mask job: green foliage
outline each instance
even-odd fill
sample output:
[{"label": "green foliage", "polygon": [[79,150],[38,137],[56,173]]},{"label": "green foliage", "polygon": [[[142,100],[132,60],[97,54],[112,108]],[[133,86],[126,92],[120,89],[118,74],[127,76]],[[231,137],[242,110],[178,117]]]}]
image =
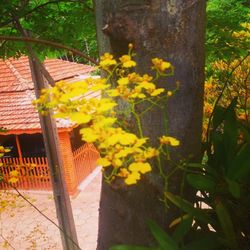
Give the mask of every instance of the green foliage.
[{"label": "green foliage", "polygon": [[[44,0],[36,1],[16,1],[12,0],[7,3],[5,1],[0,3],[0,34],[5,35],[20,36],[20,34],[15,28],[12,22],[8,23],[12,19],[11,15],[14,15],[18,17],[24,29],[31,32],[32,37],[53,41],[75,48],[95,58],[97,54],[97,48],[95,36],[95,27],[94,16],[91,1],[53,1],[49,2]],[[24,42],[6,42],[2,44],[0,52],[0,57],[18,56],[27,53]],[[35,45],[34,47],[41,58],[67,55],[67,52],[58,50],[40,45]]]},{"label": "green foliage", "polygon": [[[194,223],[188,236],[192,238],[192,230],[199,228],[207,235],[214,234],[219,244],[219,249],[247,249],[250,238],[248,227],[250,206],[249,188],[250,168],[250,142],[249,138],[250,132],[236,118],[235,110],[237,102],[235,98],[227,108],[216,107],[212,122],[212,128],[206,150],[208,161],[201,167],[199,165],[194,174],[193,169],[187,166],[187,181],[195,190],[199,191],[196,198],[200,208],[190,208],[192,204],[182,198],[172,194],[167,194],[167,198],[187,214],[194,217]],[[196,210],[200,211],[197,214]]]},{"label": "green foliage", "polygon": [[250,46],[246,42],[236,39],[232,36],[233,32],[237,31],[242,30],[241,23],[245,22],[249,22],[250,16],[248,16],[250,6],[249,1],[245,0],[209,0],[207,4],[207,35],[206,39],[207,59],[207,63],[209,63],[219,59],[233,59],[235,56],[238,57]]},{"label": "green foliage", "polygon": [[[249,245],[250,239],[249,229],[250,209],[249,183],[250,175],[250,131],[236,117],[236,110],[237,99],[234,99],[227,108],[220,107],[216,107],[212,121],[212,128],[210,131],[205,153],[206,159],[203,164],[193,163],[188,163],[181,169],[185,172],[186,180],[186,185],[190,185],[197,193],[195,202],[186,200],[184,197],[176,195],[168,191],[164,193],[166,199],[181,210],[182,216],[174,220],[170,226],[172,230],[171,234],[166,232],[153,222],[149,222],[149,228],[158,245],[154,248],[142,248],[143,249],[168,249],[193,250],[216,249],[220,250],[233,249],[231,250],[242,249],[247,250]],[[111,250],[135,250],[140,248],[126,247],[117,246]]]},{"label": "green foliage", "polygon": [[158,245],[159,246],[152,247],[146,248],[148,247],[133,246],[125,245],[121,245],[115,246],[110,248],[110,250],[180,250],[177,243],[161,228],[154,222],[150,220],[148,222],[148,226],[150,230]]}]

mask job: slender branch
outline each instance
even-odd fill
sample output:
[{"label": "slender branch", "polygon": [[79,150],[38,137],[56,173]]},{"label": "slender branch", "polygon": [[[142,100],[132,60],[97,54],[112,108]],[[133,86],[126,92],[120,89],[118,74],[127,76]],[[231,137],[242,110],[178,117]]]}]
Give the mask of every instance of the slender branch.
[{"label": "slender branch", "polygon": [[16,248],[14,248],[8,240],[4,237],[2,233],[0,235],[1,237],[8,245],[9,246],[13,249],[16,250]]},{"label": "slender branch", "polygon": [[12,245],[3,234],[3,230],[1,229],[3,229],[1,215],[0,213],[0,221],[1,227],[0,232],[0,236],[8,245],[9,246],[13,249],[16,250]]},{"label": "slender branch", "polygon": [[141,121],[139,116],[135,110],[135,106],[133,103],[132,106],[131,112],[134,116],[136,120],[137,125],[140,138],[143,138],[143,131]]},{"label": "slender branch", "polygon": [[62,44],[46,40],[29,37],[25,37],[7,36],[0,36],[0,42],[1,40],[14,41],[21,42],[36,43],[46,45],[60,49],[63,49],[71,52],[74,54],[86,59],[96,65],[98,65],[97,61],[78,50],[67,46],[62,45]]}]

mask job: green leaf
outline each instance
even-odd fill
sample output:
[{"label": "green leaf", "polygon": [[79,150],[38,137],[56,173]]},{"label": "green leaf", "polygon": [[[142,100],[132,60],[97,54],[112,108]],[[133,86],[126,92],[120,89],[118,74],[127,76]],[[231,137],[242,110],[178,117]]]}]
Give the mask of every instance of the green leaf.
[{"label": "green leaf", "polygon": [[250,173],[250,143],[246,143],[248,144],[243,145],[239,152],[237,154],[233,161],[231,162],[226,175],[230,180],[239,180],[245,177],[248,178],[248,177]]},{"label": "green leaf", "polygon": [[240,187],[238,183],[227,178],[226,177],[226,181],[228,185],[229,192],[236,198],[240,198]]},{"label": "green leaf", "polygon": [[205,191],[214,192],[216,185],[215,181],[211,178],[205,175],[195,174],[188,174],[187,176],[187,180],[190,185],[195,188],[199,190]]},{"label": "green leaf", "polygon": [[234,231],[233,225],[229,212],[220,200],[218,200],[216,201],[215,210],[220,223],[222,229],[226,238],[232,249],[238,249],[235,232]]},{"label": "green leaf", "polygon": [[3,133],[7,132],[7,130],[5,128],[1,127],[0,128],[0,132]]},{"label": "green leaf", "polygon": [[191,216],[193,216],[197,219],[205,223],[210,224],[215,224],[215,221],[207,214],[205,209],[195,208],[192,203],[189,202],[179,196],[173,194],[169,192],[165,192],[165,196],[175,205]]},{"label": "green leaf", "polygon": [[235,109],[237,102],[237,97],[236,99],[235,97],[226,110],[226,112],[224,126],[223,141],[225,150],[225,154],[227,161],[227,162],[226,166],[230,165],[229,164],[233,159],[236,153],[237,144],[238,134],[238,127],[236,118]]},{"label": "green leaf", "polygon": [[200,168],[201,169],[205,167],[205,165],[200,163],[189,163],[185,165],[186,167],[195,168]]},{"label": "green leaf", "polygon": [[250,128],[246,127],[248,126],[243,123],[239,123],[239,127],[241,132],[242,132],[243,136],[247,142],[248,143],[250,143]]},{"label": "green leaf", "polygon": [[215,108],[213,117],[212,121],[213,125],[213,129],[215,129],[223,122],[225,115],[225,108],[224,108],[220,106],[217,106],[214,108],[214,110]]},{"label": "green leaf", "polygon": [[[222,169],[219,168],[224,168],[224,167],[226,163],[225,150],[223,140],[223,136],[218,132],[214,133],[213,132],[211,139],[212,137],[212,142],[214,150],[214,154],[212,160],[210,157],[209,162],[209,164],[215,168],[219,171]],[[224,169],[222,170],[223,172],[224,170]]]},{"label": "green leaf", "polygon": [[166,250],[179,250],[179,248],[176,242],[160,227],[154,222],[151,220],[149,220],[148,223],[148,225],[152,234],[158,243],[161,248],[161,249]]},{"label": "green leaf", "polygon": [[194,218],[189,216],[187,217],[183,216],[185,217],[180,218],[182,219],[178,226],[176,228],[173,234],[172,235],[173,239],[177,242],[180,242],[184,237],[190,230],[192,225],[193,219]]},{"label": "green leaf", "polygon": [[199,236],[198,240],[192,240],[192,242],[185,246],[182,250],[205,250],[222,249],[217,247],[221,246],[220,245],[214,234],[210,233],[212,234],[204,234],[199,235]]}]

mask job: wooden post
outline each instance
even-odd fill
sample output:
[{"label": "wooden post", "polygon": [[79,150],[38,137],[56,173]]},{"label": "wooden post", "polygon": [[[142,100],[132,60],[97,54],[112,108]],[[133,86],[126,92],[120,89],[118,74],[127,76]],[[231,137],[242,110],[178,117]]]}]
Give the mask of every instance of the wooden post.
[{"label": "wooden post", "polygon": [[[72,250],[79,249],[76,231],[71,207],[69,196],[67,192],[64,175],[63,166],[58,140],[58,134],[55,121],[50,114],[46,116],[39,115],[40,119],[45,146],[46,153],[50,169],[53,188],[53,192],[55,201],[59,224],[61,229],[61,234],[63,246],[64,250]],[[36,94],[36,97],[39,98],[41,89],[46,88],[45,81],[37,63],[37,59],[33,55],[29,57],[30,66]]]},{"label": "wooden post", "polygon": [[78,181],[77,183],[77,176],[76,174],[74,161],[71,144],[69,135],[70,134],[66,131],[62,132],[59,132],[59,142],[62,155],[63,167],[64,169],[65,179],[69,194],[73,195],[74,194],[76,193]]},{"label": "wooden post", "polygon": [[22,160],[22,153],[19,140],[18,135],[15,135],[16,144],[18,152],[18,156],[20,160],[21,162]]},{"label": "wooden post", "polygon": [[[70,200],[67,191],[65,182],[61,156],[58,141],[58,135],[55,121],[52,117],[51,112],[46,116],[39,115],[45,147],[47,157],[50,170],[51,178],[53,189],[54,198],[60,230],[62,240],[63,250],[73,250],[80,249],[78,243],[72,210]],[[54,84],[54,81],[45,68],[41,63],[35,54],[31,46],[27,45],[27,49],[29,53],[29,61],[36,97],[39,98],[41,90],[47,87],[44,77],[52,84]],[[21,25],[17,16],[12,13],[12,16],[15,21],[16,29],[20,32],[23,37],[28,37],[28,35]]]}]

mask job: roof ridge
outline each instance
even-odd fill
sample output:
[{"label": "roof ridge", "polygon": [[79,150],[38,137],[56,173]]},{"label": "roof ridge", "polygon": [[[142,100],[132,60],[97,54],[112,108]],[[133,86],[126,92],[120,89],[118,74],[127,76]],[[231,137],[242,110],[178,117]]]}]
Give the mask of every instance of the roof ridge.
[{"label": "roof ridge", "polygon": [[28,80],[22,77],[22,76],[10,60],[5,60],[6,64],[20,83],[20,87],[19,85],[18,89],[26,90],[27,89],[31,89],[29,85],[30,85]]}]

